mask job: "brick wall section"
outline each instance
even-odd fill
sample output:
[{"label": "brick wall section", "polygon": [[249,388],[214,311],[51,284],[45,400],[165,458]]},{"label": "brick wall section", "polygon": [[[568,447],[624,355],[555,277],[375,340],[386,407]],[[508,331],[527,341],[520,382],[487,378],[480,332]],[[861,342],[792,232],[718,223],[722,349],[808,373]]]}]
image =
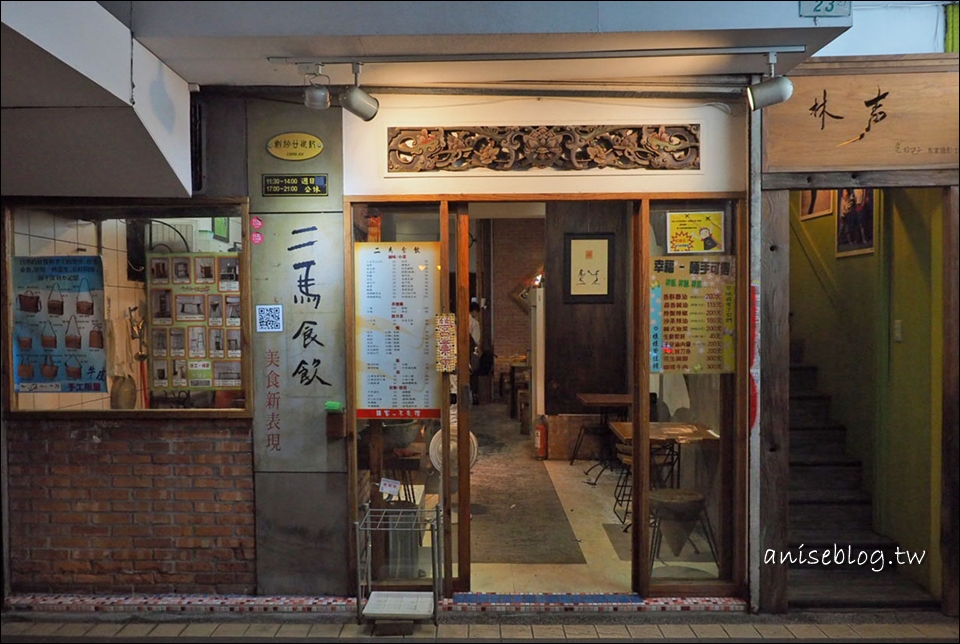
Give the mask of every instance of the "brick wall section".
[{"label": "brick wall section", "polygon": [[[510,355],[526,353],[530,346],[530,316],[511,298],[511,292],[544,261],[545,243],[545,219],[494,219],[492,229],[492,274],[491,278],[492,336],[494,353],[503,361]],[[508,368],[508,364],[502,367],[498,361],[498,369]]]},{"label": "brick wall section", "polygon": [[256,594],[254,489],[250,422],[240,419],[65,421],[8,419],[11,574],[13,592],[136,593],[211,593]]}]

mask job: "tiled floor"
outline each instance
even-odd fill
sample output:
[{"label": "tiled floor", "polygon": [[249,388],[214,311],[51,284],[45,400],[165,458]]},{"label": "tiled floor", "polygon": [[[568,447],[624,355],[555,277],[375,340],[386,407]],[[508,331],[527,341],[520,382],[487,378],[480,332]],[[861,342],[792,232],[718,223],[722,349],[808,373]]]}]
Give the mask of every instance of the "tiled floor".
[{"label": "tiled floor", "polygon": [[[698,624],[457,624],[418,624],[412,634],[403,638],[433,641],[475,640],[500,641],[538,640],[613,641],[659,641],[667,639],[677,641],[757,640],[772,641],[900,641],[957,642],[958,627],[955,619],[935,622],[846,624],[762,623],[754,624],[717,622]],[[319,641],[333,639],[340,641],[377,640],[372,625],[351,623],[280,623],[269,621],[237,622],[97,624],[89,622],[25,621],[4,621],[0,629],[4,642],[55,641],[59,638],[74,638],[95,641],[131,641],[142,637],[144,641],[214,639],[222,641],[286,640]]]},{"label": "tiled floor", "polygon": [[[598,475],[598,469],[585,473],[595,462],[579,460],[572,464],[565,460],[543,461],[587,563],[581,564],[505,564],[475,563],[471,564],[472,588],[479,592],[506,593],[561,593],[574,591],[585,593],[630,593],[630,562],[620,559],[604,528],[604,524],[622,524],[614,511],[614,490],[618,472],[609,468]],[[501,435],[501,440],[533,440],[519,435],[519,421],[508,418],[506,406],[496,403],[473,407],[472,421],[478,431]],[[696,561],[686,551],[682,562],[674,560],[664,547],[661,554],[671,560],[668,567],[661,561],[655,562],[654,577],[662,576],[668,569],[672,578],[716,578],[717,568],[705,548],[703,555],[708,561]],[[476,487],[484,484],[482,477],[477,477],[471,484]],[[526,464],[521,462],[515,467],[521,472]],[[585,484],[595,479],[596,485]]]}]

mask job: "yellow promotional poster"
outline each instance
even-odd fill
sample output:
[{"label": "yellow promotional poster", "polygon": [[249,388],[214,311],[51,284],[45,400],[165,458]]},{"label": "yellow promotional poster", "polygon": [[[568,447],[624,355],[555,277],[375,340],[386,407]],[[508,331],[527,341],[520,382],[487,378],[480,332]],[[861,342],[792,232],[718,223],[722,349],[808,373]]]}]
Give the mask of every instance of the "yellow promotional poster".
[{"label": "yellow promotional poster", "polygon": [[723,212],[673,212],[667,213],[667,237],[668,245],[667,250],[668,254],[683,253],[721,253],[725,251],[723,229]]}]

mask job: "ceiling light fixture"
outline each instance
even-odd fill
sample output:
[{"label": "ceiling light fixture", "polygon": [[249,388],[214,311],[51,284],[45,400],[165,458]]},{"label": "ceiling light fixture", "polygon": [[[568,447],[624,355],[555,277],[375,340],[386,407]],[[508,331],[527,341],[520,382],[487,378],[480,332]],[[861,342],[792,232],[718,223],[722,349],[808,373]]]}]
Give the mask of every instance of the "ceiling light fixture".
[{"label": "ceiling light fixture", "polygon": [[768,52],[768,59],[770,70],[770,77],[747,88],[747,96],[750,109],[754,111],[786,101],[793,95],[793,83],[785,76],[776,76],[775,68],[777,56],[775,52]]},{"label": "ceiling light fixture", "polygon": [[379,102],[359,87],[359,76],[362,63],[352,63],[354,76],[354,84],[343,91],[340,97],[340,103],[343,108],[365,121],[370,121],[377,115],[379,108]]},{"label": "ceiling light fixture", "polygon": [[[316,72],[307,74],[305,78],[306,84],[304,91],[304,105],[309,108],[314,109],[321,110],[329,108],[331,103],[329,84],[330,80],[329,76],[322,73],[323,63],[316,63]],[[321,81],[325,78],[325,84]]]}]

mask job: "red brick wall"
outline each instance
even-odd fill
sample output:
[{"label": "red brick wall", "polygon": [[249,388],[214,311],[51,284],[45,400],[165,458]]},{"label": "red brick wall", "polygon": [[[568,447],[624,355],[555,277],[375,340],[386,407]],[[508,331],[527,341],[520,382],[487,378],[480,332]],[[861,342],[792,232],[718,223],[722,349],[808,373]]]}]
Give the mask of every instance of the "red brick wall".
[{"label": "red brick wall", "polygon": [[211,593],[256,594],[255,526],[252,451],[250,421],[205,419],[186,421],[153,420],[65,421],[8,420],[11,574],[13,592],[138,593]]},{"label": "red brick wall", "polygon": [[494,219],[492,229],[492,266],[491,289],[493,330],[492,335],[494,352],[502,361],[511,355],[525,353],[530,347],[530,316],[511,298],[511,292],[544,261],[545,219]]}]

